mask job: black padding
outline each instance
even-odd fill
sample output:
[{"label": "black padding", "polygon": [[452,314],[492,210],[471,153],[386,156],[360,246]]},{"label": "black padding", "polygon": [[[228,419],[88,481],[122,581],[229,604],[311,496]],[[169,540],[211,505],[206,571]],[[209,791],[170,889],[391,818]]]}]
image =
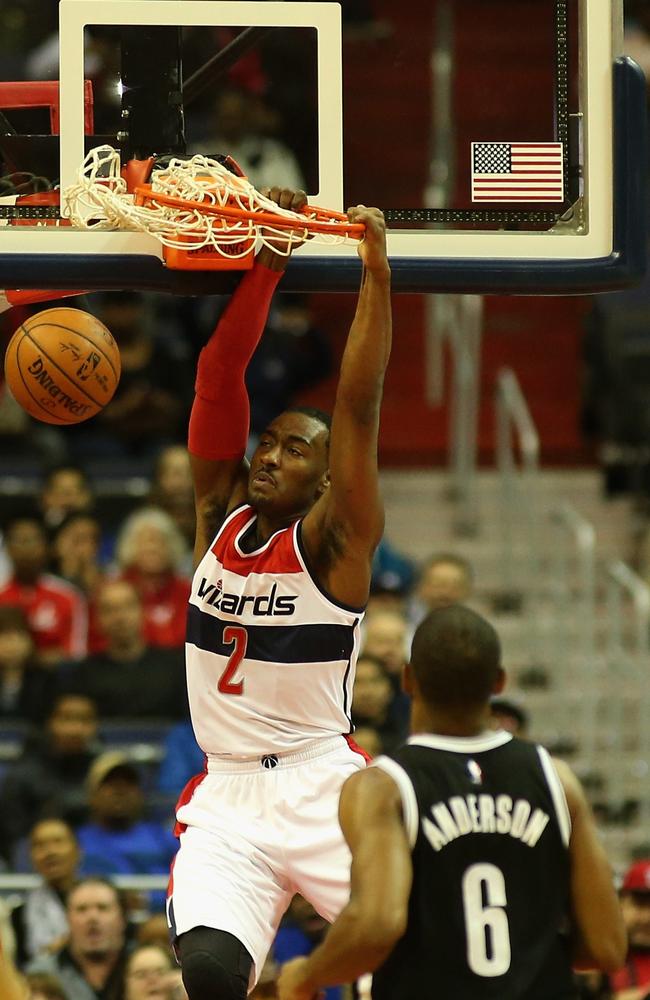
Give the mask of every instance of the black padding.
[{"label": "black padding", "polygon": [[245,1000],[252,966],[252,958],[242,943],[233,934],[201,925],[183,934],[178,938],[178,951],[181,964],[183,981],[190,1000]]}]

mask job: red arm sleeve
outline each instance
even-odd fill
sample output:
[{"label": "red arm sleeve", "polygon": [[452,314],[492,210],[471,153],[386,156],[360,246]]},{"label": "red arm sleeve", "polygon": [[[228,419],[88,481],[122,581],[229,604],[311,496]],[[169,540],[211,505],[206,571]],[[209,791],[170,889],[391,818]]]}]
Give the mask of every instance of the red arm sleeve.
[{"label": "red arm sleeve", "polygon": [[244,381],[245,371],[264,330],[273,294],[282,274],[256,263],[253,269],[246,273],[232,297],[215,330],[202,350],[198,361],[195,384],[195,396],[189,423],[188,445],[190,453],[208,460],[224,460],[244,456],[249,430],[250,407]]}]

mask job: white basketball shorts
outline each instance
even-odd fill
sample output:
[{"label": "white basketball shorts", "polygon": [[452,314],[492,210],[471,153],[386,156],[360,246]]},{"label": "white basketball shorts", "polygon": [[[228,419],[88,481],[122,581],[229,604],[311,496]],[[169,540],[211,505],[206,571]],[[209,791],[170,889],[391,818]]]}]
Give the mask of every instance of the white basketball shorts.
[{"label": "white basketball shorts", "polygon": [[181,827],[180,846],[172,867],[167,910],[171,933],[176,937],[195,927],[204,926],[227,931],[240,940],[253,958],[252,988],[275,937],[280,920],[295,893],[302,894],[328,922],[334,920],[349,898],[350,855],[338,824],[338,799],[343,782],[366,764],[365,756],[345,737],[336,736],[310,745],[304,751],[236,761],[225,758],[208,758],[207,773],[192,780],[180,797],[176,817]]}]

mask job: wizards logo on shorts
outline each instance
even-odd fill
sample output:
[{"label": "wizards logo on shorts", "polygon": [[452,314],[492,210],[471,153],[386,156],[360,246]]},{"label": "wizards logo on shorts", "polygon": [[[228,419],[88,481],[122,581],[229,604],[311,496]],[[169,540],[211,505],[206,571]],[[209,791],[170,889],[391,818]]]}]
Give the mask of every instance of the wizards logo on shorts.
[{"label": "wizards logo on shorts", "polygon": [[290,616],[294,614],[298,595],[277,595],[277,584],[273,584],[269,594],[241,595],[231,594],[223,591],[221,579],[216,584],[210,583],[203,577],[197,591],[197,596],[210,606],[229,614],[240,615],[246,612],[256,617],[277,616]]}]

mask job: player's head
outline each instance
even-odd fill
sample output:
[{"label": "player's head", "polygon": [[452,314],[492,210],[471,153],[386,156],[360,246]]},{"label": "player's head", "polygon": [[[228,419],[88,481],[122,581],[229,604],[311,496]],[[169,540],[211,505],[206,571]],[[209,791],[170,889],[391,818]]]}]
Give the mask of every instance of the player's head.
[{"label": "player's head", "polygon": [[273,420],[261,435],[251,461],[248,484],[248,501],[262,513],[275,518],[299,516],[307,512],[329,486],[329,451],[330,417],[321,411],[305,406],[285,411]]},{"label": "player's head", "polygon": [[504,680],[499,639],[491,625],[477,613],[462,605],[456,605],[431,611],[418,627],[413,638],[410,663],[407,673],[407,681],[414,699],[421,701],[429,708],[462,716],[487,706],[491,696],[502,689]]}]

